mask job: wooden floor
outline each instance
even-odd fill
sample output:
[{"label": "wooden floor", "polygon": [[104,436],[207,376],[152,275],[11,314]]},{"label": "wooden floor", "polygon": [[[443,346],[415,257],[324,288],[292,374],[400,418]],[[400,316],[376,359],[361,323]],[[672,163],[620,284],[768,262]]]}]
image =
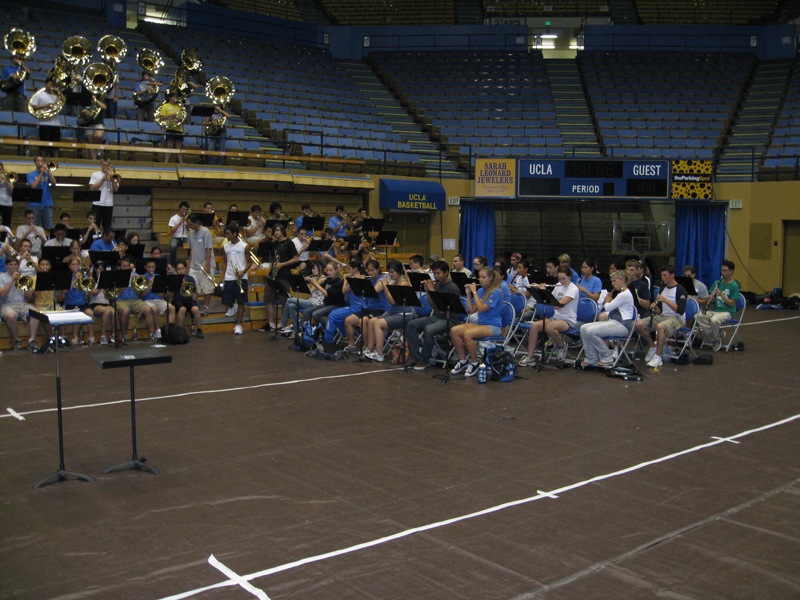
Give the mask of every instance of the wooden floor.
[{"label": "wooden floor", "polygon": [[129,370],[101,370],[87,348],[61,353],[66,468],[96,477],[92,484],[71,479],[33,490],[33,484],[58,469],[54,355],[4,352],[0,360],[0,597],[18,599],[333,599],[645,599],[800,599],[800,321],[793,311],[750,312],[742,332],[746,351],[715,354],[713,366],[666,366],[633,383],[575,370],[537,373],[524,368],[515,382],[480,385],[475,379],[440,383],[430,371],[407,374],[388,365],[311,360],[258,332],[210,334],[185,346],[164,348],[172,364],[136,368],[138,451],[160,474],[131,471],[102,475],[102,470],[131,456]]}]

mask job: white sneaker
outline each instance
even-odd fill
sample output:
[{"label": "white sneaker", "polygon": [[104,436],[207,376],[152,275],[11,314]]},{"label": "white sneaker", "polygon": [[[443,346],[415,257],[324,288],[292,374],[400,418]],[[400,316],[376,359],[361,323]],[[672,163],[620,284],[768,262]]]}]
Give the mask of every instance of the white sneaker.
[{"label": "white sneaker", "polygon": [[534,367],[536,363],[535,357],[527,356],[526,355],[518,364],[523,367],[527,366]]},{"label": "white sneaker", "polygon": [[566,358],[567,353],[567,349],[568,347],[566,342],[565,341],[561,348],[557,348],[557,350],[556,357],[559,362],[563,362]]},{"label": "white sneaker", "polygon": [[471,365],[467,359],[463,361],[459,361],[451,371],[451,374],[454,375],[459,374],[466,370]]},{"label": "white sneaker", "polygon": [[241,325],[237,324],[234,328],[234,334],[239,335],[243,335],[243,328]]},{"label": "white sneaker", "polygon": [[105,335],[101,335],[100,340],[100,344],[102,345],[106,345],[107,343],[107,339]]},{"label": "white sneaker", "polygon": [[384,356],[383,354],[378,352],[379,351],[372,351],[370,358],[375,361],[378,362],[383,362],[384,360]]},{"label": "white sneaker", "polygon": [[225,316],[227,317],[231,317],[236,316],[236,314],[238,310],[238,303],[234,303],[234,305],[226,311]]},{"label": "white sneaker", "polygon": [[465,373],[464,372],[465,377],[471,377],[477,375],[479,370],[479,364],[477,363],[470,363]]},{"label": "white sneaker", "polygon": [[647,366],[654,368],[661,367],[663,364],[662,358],[655,354],[651,360],[647,362]]},{"label": "white sneaker", "polygon": [[649,348],[645,357],[645,362],[649,364],[649,363],[653,358],[656,354],[656,347],[651,347],[653,348]]}]

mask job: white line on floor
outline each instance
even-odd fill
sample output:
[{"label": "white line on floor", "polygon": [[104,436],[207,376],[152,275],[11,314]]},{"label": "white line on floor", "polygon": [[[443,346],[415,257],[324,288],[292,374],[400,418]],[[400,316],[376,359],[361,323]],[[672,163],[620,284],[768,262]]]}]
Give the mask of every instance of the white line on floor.
[{"label": "white line on floor", "polygon": [[[730,436],[717,438],[713,441],[626,468],[565,486],[546,493],[540,492],[531,497],[509,502],[468,514],[414,528],[338,550],[305,558],[240,577],[247,581],[295,568],[304,565],[351,553],[419,533],[446,526],[451,524],[485,515],[545,498],[549,498],[604,480],[630,473],[660,463],[741,438],[800,419],[800,413],[788,418]],[[221,582],[175,595],[162,598],[159,600],[182,600],[212,589],[238,585],[237,581],[229,579]]]}]

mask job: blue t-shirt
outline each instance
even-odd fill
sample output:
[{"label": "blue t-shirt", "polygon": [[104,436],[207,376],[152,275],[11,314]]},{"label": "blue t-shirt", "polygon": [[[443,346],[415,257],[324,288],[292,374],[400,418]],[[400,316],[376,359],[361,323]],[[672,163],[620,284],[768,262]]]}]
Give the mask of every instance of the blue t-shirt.
[{"label": "blue t-shirt", "polygon": [[[579,285],[583,287],[593,294],[602,292],[602,282],[599,277],[595,276],[590,278],[592,279],[581,278]],[[580,291],[580,298],[586,298],[587,296],[586,292]]]},{"label": "blue t-shirt", "polygon": [[90,247],[90,251],[112,251],[116,248],[113,242],[107,244],[101,238],[94,241]]},{"label": "blue t-shirt", "polygon": [[349,306],[352,312],[358,312],[362,310],[363,304],[363,299],[359,296],[355,295],[351,290],[347,295]]},{"label": "blue t-shirt", "polygon": [[580,277],[577,272],[573,269],[571,269],[571,275],[570,279],[573,284],[578,285],[579,281],[580,281]]},{"label": "blue t-shirt", "polygon": [[[17,66],[11,65],[4,68],[0,77],[0,79],[4,80],[21,70],[22,70],[22,66]],[[28,78],[26,78],[20,86],[12,91],[19,93],[22,97],[26,97],[26,87]]]},{"label": "blue t-shirt", "polygon": [[[42,200],[39,206],[48,207],[52,207],[53,203],[50,188],[50,175],[47,173],[43,173],[39,187],[33,189],[42,189]],[[27,174],[27,183],[30,188],[35,180],[36,180],[39,175],[39,171],[34,171]]]},{"label": "blue t-shirt", "polygon": [[[87,304],[86,296],[85,293],[74,287],[71,287],[65,294],[64,305],[67,305],[81,307]],[[75,283],[76,276],[73,274],[71,285]]]},{"label": "blue t-shirt", "polygon": [[[119,295],[117,299],[120,300],[131,300],[140,299],[138,292],[131,287],[127,287]],[[132,276],[135,274],[133,271],[130,271]]]},{"label": "blue t-shirt", "polygon": [[[375,299],[371,298],[366,298],[366,309],[375,310],[383,310],[384,312],[389,311],[391,305],[389,301],[386,297],[386,291],[385,289],[379,293],[379,298]],[[374,286],[383,276],[379,274],[376,278],[371,280]]]},{"label": "blue t-shirt", "polygon": [[[502,329],[502,321],[500,313],[500,308],[503,298],[501,289],[497,289],[492,291],[488,298],[483,302],[491,307],[488,310],[478,313],[478,325],[495,326]],[[479,299],[483,299],[485,288],[480,288],[477,294]]]},{"label": "blue t-shirt", "polygon": [[342,238],[347,236],[346,227],[342,227],[341,227],[345,219],[337,216],[334,216],[329,219],[329,226],[334,232],[336,236]]},{"label": "blue t-shirt", "polygon": [[504,301],[508,301],[510,298],[511,294],[508,282],[502,279],[501,284],[501,288],[503,299]]},{"label": "blue t-shirt", "polygon": [[[145,301],[150,300],[163,300],[162,296],[161,296],[150,291],[141,299]],[[145,276],[149,279],[147,280],[151,280],[155,275],[151,275],[145,272]]]}]

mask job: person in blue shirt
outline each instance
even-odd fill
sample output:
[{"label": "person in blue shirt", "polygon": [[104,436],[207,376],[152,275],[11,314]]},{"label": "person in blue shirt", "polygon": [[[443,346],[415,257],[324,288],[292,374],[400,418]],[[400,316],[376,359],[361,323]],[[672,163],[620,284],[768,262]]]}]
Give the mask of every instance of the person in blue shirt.
[{"label": "person in blue shirt", "polygon": [[[72,277],[70,289],[66,291],[63,304],[65,310],[71,310],[76,309],[93,318],[95,313],[89,306],[88,298],[89,294],[83,291],[78,288],[78,282],[82,279],[84,274],[81,271],[82,263],[80,258],[75,257],[69,260],[69,267],[72,272]],[[82,344],[80,337],[80,325],[76,324],[72,327],[73,334],[71,342],[72,346],[78,346]],[[94,320],[87,323],[89,336],[88,341],[89,345],[95,345]]]},{"label": "person in blue shirt", "polygon": [[[348,306],[334,309],[328,316],[325,328],[324,340],[332,344],[337,330],[345,334],[345,329],[344,324],[346,319],[352,315],[362,310],[363,306],[362,297],[354,295],[345,279],[342,289],[342,293],[348,302]],[[352,261],[349,266],[347,278],[363,278],[365,272],[364,267],[360,262]],[[352,351],[356,351],[354,346]]]},{"label": "person in blue shirt", "polygon": [[559,262],[559,266],[565,266],[569,267],[571,272],[570,281],[577,286],[579,282],[580,278],[578,274],[571,266],[571,258],[568,254],[564,253],[558,257]]},{"label": "person in blue shirt", "polygon": [[380,265],[377,260],[371,259],[365,263],[365,269],[368,281],[370,280],[378,294],[378,298],[363,298],[363,308],[355,313],[348,316],[345,320],[345,331],[349,344],[346,350],[347,354],[357,351],[355,344],[355,327],[360,325],[363,329],[366,318],[376,317],[382,315],[390,310],[391,305],[386,296],[386,289],[382,282],[381,284],[382,276]]},{"label": "person in blue shirt", "polygon": [[102,237],[94,241],[90,247],[90,251],[114,251],[118,245],[114,242],[115,234],[114,230],[109,228],[104,231]]},{"label": "person in blue shirt", "polygon": [[472,377],[478,373],[478,358],[477,341],[483,338],[502,335],[502,321],[500,311],[502,300],[501,277],[493,268],[485,267],[480,270],[478,279],[481,286],[479,291],[475,283],[469,284],[465,287],[467,295],[467,308],[470,314],[478,313],[478,323],[469,322],[453,327],[450,331],[450,337],[460,360],[450,373],[455,374],[464,373],[464,377]]},{"label": "person in blue shirt", "polygon": [[596,273],[596,263],[591,259],[585,259],[581,267],[582,276],[577,284],[580,294],[580,298],[589,298],[597,303],[603,288],[602,282]]},{"label": "person in blue shirt", "polygon": [[345,215],[344,207],[342,205],[338,205],[335,210],[336,214],[330,218],[328,226],[333,230],[335,235],[340,238],[343,238],[347,236],[347,231],[348,221]]},{"label": "person in blue shirt", "polygon": [[3,110],[10,111],[23,112],[27,113],[26,81],[30,78],[31,73],[30,69],[22,64],[20,58],[13,56],[11,65],[4,68],[0,77],[4,82],[21,71],[23,71],[27,74],[21,84],[7,92],[3,102]]},{"label": "person in blue shirt", "polygon": [[42,189],[42,196],[41,203],[30,203],[30,209],[33,210],[35,215],[34,224],[38,223],[47,231],[53,228],[53,220],[52,216],[53,206],[53,202],[50,189],[50,185],[57,186],[57,180],[47,167],[43,156],[38,154],[35,158],[36,169],[27,175],[27,184],[31,189]]}]

